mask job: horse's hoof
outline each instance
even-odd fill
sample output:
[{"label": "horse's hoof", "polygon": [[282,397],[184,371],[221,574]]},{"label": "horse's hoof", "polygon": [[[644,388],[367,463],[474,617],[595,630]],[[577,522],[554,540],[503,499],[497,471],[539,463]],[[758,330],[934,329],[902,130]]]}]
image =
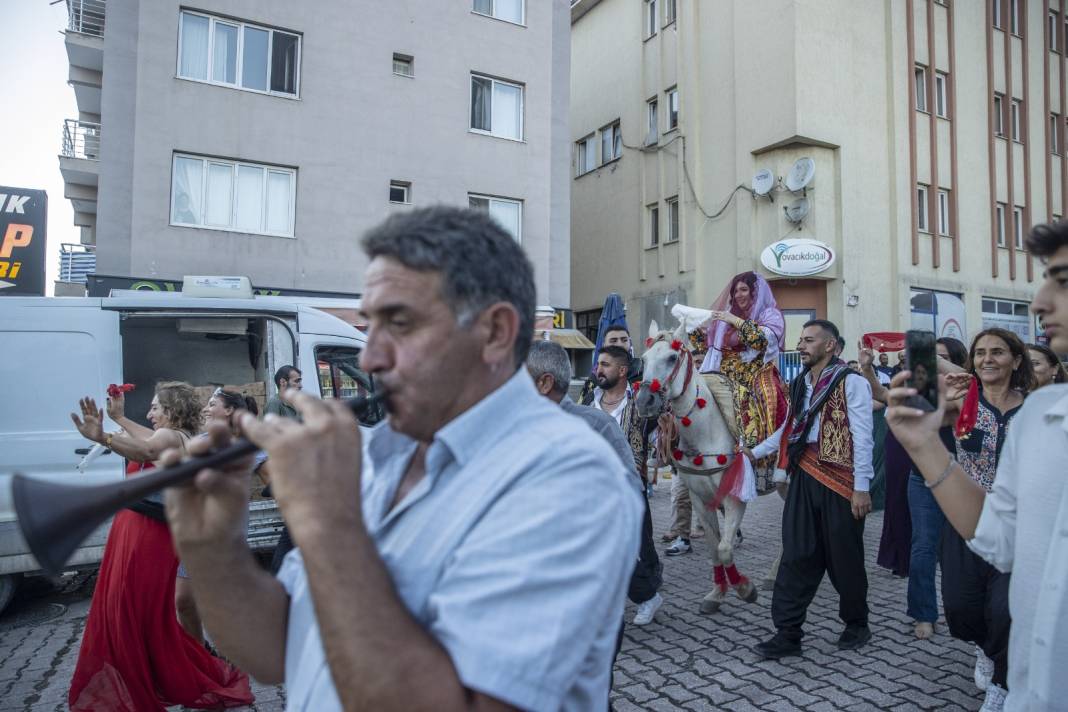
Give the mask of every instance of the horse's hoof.
[{"label": "horse's hoof", "polygon": [[753,603],[757,601],[758,597],[758,591],[755,585],[749,581],[745,581],[736,588],[736,593],[740,599],[747,603]]},{"label": "horse's hoof", "polygon": [[701,601],[700,610],[700,614],[713,614],[717,612],[722,604],[717,600],[710,600],[706,599]]}]

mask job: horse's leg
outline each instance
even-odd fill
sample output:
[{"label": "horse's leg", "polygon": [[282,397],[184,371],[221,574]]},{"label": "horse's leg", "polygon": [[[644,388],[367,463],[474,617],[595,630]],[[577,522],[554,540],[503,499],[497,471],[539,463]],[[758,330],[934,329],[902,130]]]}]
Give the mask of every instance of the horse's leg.
[{"label": "horse's leg", "polygon": [[742,600],[751,603],[756,601],[758,596],[756,588],[748,578],[738,572],[733,559],[734,536],[739,528],[746,509],[746,504],[732,496],[728,496],[724,499],[725,517],[725,526],[722,539],[719,545],[719,557],[725,568],[728,584]]},{"label": "horse's leg", "polygon": [[685,480],[690,492],[694,511],[698,512],[706,533],[710,556],[713,566],[713,588],[702,600],[699,611],[704,614],[710,614],[718,611],[726,595],[727,589],[726,571],[719,557],[720,528],[716,511],[710,510],[707,505],[713,500],[717,486],[712,477],[701,475],[685,475]]},{"label": "horse's leg", "polygon": [[[773,563],[765,575],[762,586],[766,590],[773,590],[774,584],[781,561],[783,553],[782,539],[780,534],[778,541],[778,553]],[[784,502],[786,498],[786,488],[780,486],[775,489]]]}]

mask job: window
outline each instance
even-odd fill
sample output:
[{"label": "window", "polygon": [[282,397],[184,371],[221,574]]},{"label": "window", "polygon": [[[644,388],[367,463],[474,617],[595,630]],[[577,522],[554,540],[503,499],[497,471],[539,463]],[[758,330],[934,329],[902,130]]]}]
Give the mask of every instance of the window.
[{"label": "window", "polygon": [[176,154],[173,159],[171,225],[229,230],[257,234],[293,236],[293,224],[296,170],[260,164]]},{"label": "window", "polygon": [[178,77],[248,90],[296,97],[298,90],[300,35],[183,11],[180,18],[178,70]]},{"label": "window", "polygon": [[1019,0],[1009,0],[1010,16],[1010,32],[1015,35],[1020,35],[1019,10]]},{"label": "window", "polygon": [[473,7],[473,12],[516,24],[524,24],[525,0],[474,0]]},{"label": "window", "polygon": [[647,134],[645,144],[649,145],[657,143],[659,138],[658,123],[658,102],[655,97],[647,101]]},{"label": "window", "polygon": [[1054,52],[1060,52],[1059,35],[1059,31],[1061,27],[1060,16],[1058,12],[1054,10],[1050,10],[1048,17],[1048,33],[1049,49]]},{"label": "window", "polygon": [[1006,247],[1006,205],[1002,203],[997,203],[995,212],[996,216],[995,218],[997,233],[997,245],[1000,247]]},{"label": "window", "polygon": [[521,85],[506,82],[472,73],[471,122],[472,130],[504,138],[522,140],[523,122],[523,89]]},{"label": "window", "polygon": [[678,196],[666,199],[668,210],[669,230],[667,238],[667,242],[675,242],[679,240],[680,231],[679,210]]},{"label": "window", "polygon": [[672,87],[666,91],[668,115],[668,126],[667,130],[670,131],[678,128],[679,122],[679,99],[677,87]]},{"label": "window", "polygon": [[1062,123],[1058,114],[1052,113],[1049,118],[1050,136],[1050,149],[1052,154],[1060,155],[1060,132]]},{"label": "window", "polygon": [[414,77],[414,60],[412,56],[395,53],[393,55],[393,74],[401,76],[410,77]]},{"label": "window", "polygon": [[522,202],[518,200],[471,194],[469,198],[469,204],[471,208],[484,210],[509,234],[518,242],[521,242],[522,228]]},{"label": "window", "polygon": [[1024,302],[988,297],[981,297],[982,329],[1001,328],[1011,331],[1021,338],[1025,343],[1031,341],[1031,325],[1032,321],[1028,302]]},{"label": "window", "polygon": [[403,181],[391,181],[389,187],[389,202],[401,204],[411,204],[411,183]]},{"label": "window", "polygon": [[576,176],[582,175],[593,170],[596,166],[596,149],[594,133],[576,142]]},{"label": "window", "polygon": [[667,26],[676,21],[677,11],[677,0],[664,0],[664,26]]},{"label": "window", "polygon": [[1016,249],[1023,249],[1023,207],[1016,206],[1013,210],[1013,221],[1014,245]]},{"label": "window", "polygon": [[645,38],[648,39],[656,34],[658,26],[657,10],[656,5],[656,0],[644,0],[645,22]]},{"label": "window", "polygon": [[1010,103],[1011,125],[1011,136],[1014,141],[1022,141],[1021,134],[1021,117],[1020,119],[1022,101],[1013,98]]},{"label": "window", "polygon": [[[315,353],[318,379],[323,398],[347,398],[359,396],[367,397],[375,392],[374,380],[359,367],[360,349],[338,346],[316,346]],[[358,419],[361,424],[368,427],[375,425],[385,417],[381,408],[375,408],[371,411]]]},{"label": "window", "polygon": [[917,187],[917,213],[918,231],[928,231],[928,191],[927,186],[921,185]]},{"label": "window", "polygon": [[1000,29],[1003,27],[1002,22],[1002,0],[992,0],[992,22],[994,27]]},{"label": "window", "polygon": [[922,66],[917,65],[914,70],[914,83],[915,101],[916,109],[920,111],[927,111],[927,87],[926,68]]},{"label": "window", "polygon": [[647,206],[649,217],[649,223],[650,235],[649,246],[652,247],[658,246],[659,242],[659,207],[655,204]]},{"label": "window", "polygon": [[949,198],[949,192],[941,188],[938,192],[938,234],[943,235],[950,235],[950,221]]},{"label": "window", "polygon": [[993,99],[994,107],[994,132],[996,136],[1005,136],[1004,123],[1004,103],[1003,96],[999,94],[995,94]]},{"label": "window", "polygon": [[936,113],[939,117],[948,118],[948,75],[944,73],[935,71],[935,89]]},{"label": "window", "polygon": [[621,158],[622,154],[622,143],[621,126],[619,121],[614,123],[601,129],[601,161],[602,165]]}]

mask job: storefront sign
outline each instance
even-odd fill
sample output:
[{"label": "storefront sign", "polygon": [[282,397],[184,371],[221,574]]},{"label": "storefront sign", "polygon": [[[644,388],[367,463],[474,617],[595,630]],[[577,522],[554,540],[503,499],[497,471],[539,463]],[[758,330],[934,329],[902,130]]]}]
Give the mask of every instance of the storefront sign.
[{"label": "storefront sign", "polygon": [[45,271],[47,211],[47,197],[45,191],[0,186],[0,295],[24,295],[43,296],[45,292]]},{"label": "storefront sign", "polygon": [[812,275],[825,271],[833,265],[835,256],[830,247],[822,242],[805,238],[792,238],[779,241],[765,248],[761,254],[761,263],[767,270],[780,275],[796,277]]}]

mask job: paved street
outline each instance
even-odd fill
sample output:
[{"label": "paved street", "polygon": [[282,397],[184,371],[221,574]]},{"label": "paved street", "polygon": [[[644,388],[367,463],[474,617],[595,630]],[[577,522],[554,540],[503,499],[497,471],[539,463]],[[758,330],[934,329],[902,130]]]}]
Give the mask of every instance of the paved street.
[{"label": "paved street", "polygon": [[[770,634],[769,592],[763,591],[757,604],[745,604],[732,596],[718,615],[699,615],[698,603],[709,587],[711,578],[704,539],[695,540],[695,553],[665,560],[664,604],[653,624],[643,628],[630,627],[616,668],[614,703],[617,710],[826,710],[978,710],[982,700],[971,680],[971,649],[940,634],[928,642],[915,641],[904,613],[905,584],[874,565],[882,517],[872,515],[867,530],[873,641],[860,652],[841,653],[833,645],[840,630],[835,594],[826,580],[810,611],[805,657],[776,662],[757,662],[750,648]],[[18,599],[0,618],[0,710],[65,710],[66,691],[74,666],[94,579],[83,574],[64,581],[55,589],[39,580],[25,587]],[[745,539],[736,556],[741,571],[755,580],[761,578],[774,557],[782,501],[772,495],[753,504],[743,526]],[[662,482],[652,497],[656,537],[665,529],[669,514],[669,482]],[[284,708],[284,690],[255,684],[257,703],[249,709],[272,711]]]}]

